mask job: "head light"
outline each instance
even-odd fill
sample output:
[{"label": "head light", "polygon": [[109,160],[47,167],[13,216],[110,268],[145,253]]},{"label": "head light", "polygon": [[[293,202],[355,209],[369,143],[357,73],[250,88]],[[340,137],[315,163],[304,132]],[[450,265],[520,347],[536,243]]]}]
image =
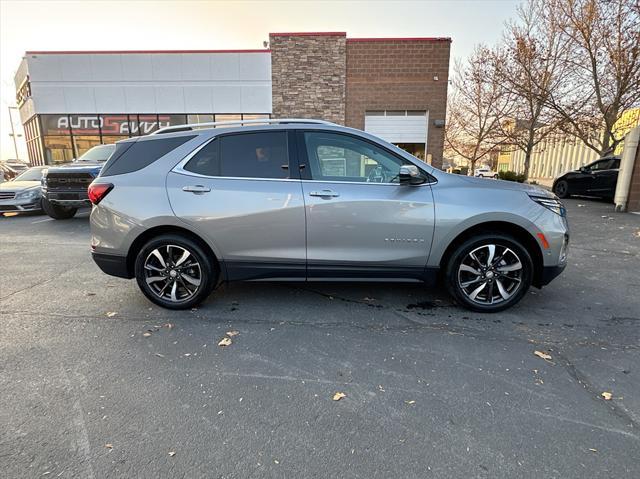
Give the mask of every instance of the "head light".
[{"label": "head light", "polygon": [[16,195],[16,199],[32,199],[37,197],[40,196],[41,192],[39,187],[35,187],[37,188],[31,188],[25,191],[17,193]]},{"label": "head light", "polygon": [[546,208],[563,217],[566,216],[566,210],[563,204],[556,198],[549,197],[543,196],[531,196],[530,194],[530,198],[537,203]]}]

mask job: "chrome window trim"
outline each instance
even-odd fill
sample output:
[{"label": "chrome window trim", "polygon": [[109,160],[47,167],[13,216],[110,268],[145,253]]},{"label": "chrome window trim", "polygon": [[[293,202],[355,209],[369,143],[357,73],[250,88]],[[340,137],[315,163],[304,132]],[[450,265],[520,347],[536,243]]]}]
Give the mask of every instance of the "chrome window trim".
[{"label": "chrome window trim", "polygon": [[[236,177],[214,176],[204,175],[186,170],[184,167],[196,154],[211,142],[220,137],[214,136],[197,147],[187,155],[176,165],[170,171],[178,174],[195,177],[213,179],[247,180],[264,181],[295,181],[309,183],[338,183],[364,185],[369,184],[392,186],[400,186],[400,183],[382,183],[364,182],[342,181],[310,180],[305,179],[277,178],[240,177]],[[424,172],[435,181],[427,181],[418,185],[409,185],[407,186],[419,187],[429,185],[433,185],[437,183],[437,179],[432,175],[427,172]],[[413,164],[423,171],[419,165]]]},{"label": "chrome window trim", "polygon": [[[303,179],[299,181],[301,181],[304,183],[320,183],[343,184],[366,185],[392,186],[405,186],[400,183],[392,183],[384,182],[386,183],[370,182],[341,181],[319,180],[311,180]],[[432,182],[426,181],[423,183],[415,185],[405,185],[407,186],[418,187],[436,184],[437,180]]]}]

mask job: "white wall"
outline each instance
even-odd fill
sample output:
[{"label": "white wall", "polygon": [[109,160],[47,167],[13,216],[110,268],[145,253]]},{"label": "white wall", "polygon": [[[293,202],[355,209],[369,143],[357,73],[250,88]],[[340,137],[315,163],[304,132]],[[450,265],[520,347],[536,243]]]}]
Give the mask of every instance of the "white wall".
[{"label": "white wall", "polygon": [[28,54],[26,58],[35,113],[267,113],[271,113],[271,61],[269,52],[246,52],[208,53],[193,53],[37,54]]}]

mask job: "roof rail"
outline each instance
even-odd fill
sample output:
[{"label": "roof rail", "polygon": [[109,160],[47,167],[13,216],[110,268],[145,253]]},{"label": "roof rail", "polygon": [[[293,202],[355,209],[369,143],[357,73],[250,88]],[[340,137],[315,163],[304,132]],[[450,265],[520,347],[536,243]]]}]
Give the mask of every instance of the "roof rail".
[{"label": "roof rail", "polygon": [[192,130],[200,128],[214,128],[220,126],[244,125],[261,124],[286,124],[290,123],[313,124],[320,124],[338,126],[337,124],[323,120],[309,119],[250,119],[246,120],[240,120],[213,122],[194,123],[168,126],[155,131],[151,135]]}]

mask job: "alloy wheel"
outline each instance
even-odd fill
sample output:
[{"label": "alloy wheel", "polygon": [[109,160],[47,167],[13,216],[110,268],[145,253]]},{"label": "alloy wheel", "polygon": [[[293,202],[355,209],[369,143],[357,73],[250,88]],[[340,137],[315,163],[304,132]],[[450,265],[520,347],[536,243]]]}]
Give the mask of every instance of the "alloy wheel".
[{"label": "alloy wheel", "polygon": [[555,191],[555,192],[559,197],[563,197],[566,195],[568,187],[567,183],[565,181],[561,181],[556,184]]},{"label": "alloy wheel", "polygon": [[150,289],[158,298],[175,303],[183,302],[193,297],[199,290],[203,280],[202,269],[194,254],[183,247],[169,244],[158,247],[151,251],[145,260],[143,269],[144,273],[144,280]]},{"label": "alloy wheel", "polygon": [[474,249],[466,255],[460,264],[457,275],[459,288],[466,297],[473,302],[482,305],[495,305],[507,301],[516,294],[522,284],[523,276],[523,265],[517,254],[510,248],[497,244],[486,244]]}]

